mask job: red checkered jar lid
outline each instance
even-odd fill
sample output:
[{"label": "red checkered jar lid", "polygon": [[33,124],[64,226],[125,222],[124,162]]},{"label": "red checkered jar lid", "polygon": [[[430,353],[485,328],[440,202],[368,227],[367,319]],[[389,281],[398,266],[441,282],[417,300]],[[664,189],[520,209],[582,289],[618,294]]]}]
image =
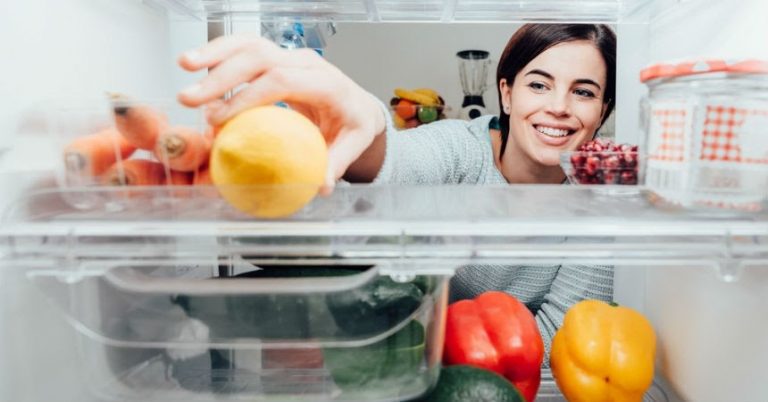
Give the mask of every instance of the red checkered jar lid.
[{"label": "red checkered jar lid", "polygon": [[768,75],[768,61],[751,59],[749,60],[733,60],[712,59],[708,60],[699,60],[676,63],[665,63],[655,64],[643,69],[640,74],[640,80],[645,83],[651,81],[682,77],[687,77],[714,73],[737,74],[759,74]]}]

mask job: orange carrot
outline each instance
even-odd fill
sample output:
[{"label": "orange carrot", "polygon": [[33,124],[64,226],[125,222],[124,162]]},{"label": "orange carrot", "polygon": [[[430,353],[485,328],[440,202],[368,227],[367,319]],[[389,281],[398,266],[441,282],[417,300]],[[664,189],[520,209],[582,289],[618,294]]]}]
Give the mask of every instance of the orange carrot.
[{"label": "orange carrot", "polygon": [[198,170],[194,176],[193,185],[212,185],[213,183],[210,175],[210,171],[206,166],[205,168]]},{"label": "orange carrot", "polygon": [[207,136],[213,141],[218,134],[222,126],[218,126],[214,127],[215,126],[209,126],[206,131],[205,134]]},{"label": "orange carrot", "polygon": [[192,128],[180,126],[175,126],[167,129],[162,132],[157,141],[154,151],[156,157],[165,165],[174,170],[189,172],[194,171],[209,160],[212,143],[209,136],[200,133]]},{"label": "orange carrot", "polygon": [[192,185],[193,181],[193,176],[191,173],[171,170],[166,177],[165,183],[171,185]]},{"label": "orange carrot", "polygon": [[118,94],[111,95],[111,97],[116,126],[118,130],[126,139],[129,142],[138,148],[148,150],[153,150],[158,137],[160,134],[168,125],[167,117],[159,111],[147,105],[133,103],[125,96]]},{"label": "orange carrot", "polygon": [[99,176],[117,161],[127,159],[137,149],[129,143],[114,129],[106,129],[90,135],[77,138],[65,147],[64,156],[65,167],[68,173],[75,173],[79,174],[84,173],[92,177]]},{"label": "orange carrot", "polygon": [[134,159],[116,163],[106,172],[102,178],[102,183],[115,186],[144,186],[165,184],[165,167],[161,164],[157,162],[146,160]]}]

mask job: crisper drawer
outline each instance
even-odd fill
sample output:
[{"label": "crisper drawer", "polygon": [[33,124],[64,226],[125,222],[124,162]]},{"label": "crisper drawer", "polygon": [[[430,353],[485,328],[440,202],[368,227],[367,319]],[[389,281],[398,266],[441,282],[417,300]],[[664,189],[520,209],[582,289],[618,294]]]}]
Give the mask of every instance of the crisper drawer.
[{"label": "crisper drawer", "polygon": [[[224,259],[194,260],[92,260],[79,262],[72,275],[60,270],[30,269],[25,276],[61,310],[76,332],[78,360],[74,363],[92,401],[401,401],[415,401],[435,384],[440,375],[449,275],[385,275],[386,262],[369,263],[364,260],[317,260],[291,261],[237,257]],[[537,402],[566,402],[548,369],[543,369]],[[643,402],[669,402],[678,401],[657,381],[644,395]]]},{"label": "crisper drawer", "polygon": [[396,401],[412,399],[433,386],[439,374],[447,294],[447,276],[427,275],[394,278],[380,274],[380,268],[357,261],[268,264],[239,258],[228,263],[197,261],[82,261],[81,272],[100,272],[70,281],[43,269],[28,276],[62,307],[78,332],[82,365],[91,392],[106,400],[135,401],[245,400],[350,401]]}]

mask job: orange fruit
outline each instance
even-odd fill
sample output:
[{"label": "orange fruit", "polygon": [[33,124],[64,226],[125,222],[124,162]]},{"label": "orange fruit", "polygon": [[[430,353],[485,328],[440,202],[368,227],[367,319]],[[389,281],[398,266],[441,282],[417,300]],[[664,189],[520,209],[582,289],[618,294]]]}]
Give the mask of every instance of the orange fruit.
[{"label": "orange fruit", "polygon": [[401,99],[395,107],[396,114],[400,116],[403,120],[407,120],[411,119],[416,116],[417,108],[416,104],[410,101],[405,99]]},{"label": "orange fruit", "polygon": [[275,218],[291,215],[303,207],[314,198],[324,181],[328,162],[326,142],[317,126],[303,115],[295,111],[275,106],[260,106],[243,111],[227,122],[219,131],[213,145],[210,162],[210,176],[223,198],[240,210],[256,217]]}]

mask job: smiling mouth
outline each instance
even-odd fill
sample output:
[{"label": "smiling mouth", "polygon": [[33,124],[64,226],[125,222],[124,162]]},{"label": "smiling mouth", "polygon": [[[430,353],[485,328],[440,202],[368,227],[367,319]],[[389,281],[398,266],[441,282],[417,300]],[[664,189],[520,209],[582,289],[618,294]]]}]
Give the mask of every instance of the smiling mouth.
[{"label": "smiling mouth", "polygon": [[565,129],[561,128],[556,128],[548,126],[540,125],[534,125],[534,128],[539,132],[545,135],[552,137],[563,137],[574,134],[576,130]]}]

